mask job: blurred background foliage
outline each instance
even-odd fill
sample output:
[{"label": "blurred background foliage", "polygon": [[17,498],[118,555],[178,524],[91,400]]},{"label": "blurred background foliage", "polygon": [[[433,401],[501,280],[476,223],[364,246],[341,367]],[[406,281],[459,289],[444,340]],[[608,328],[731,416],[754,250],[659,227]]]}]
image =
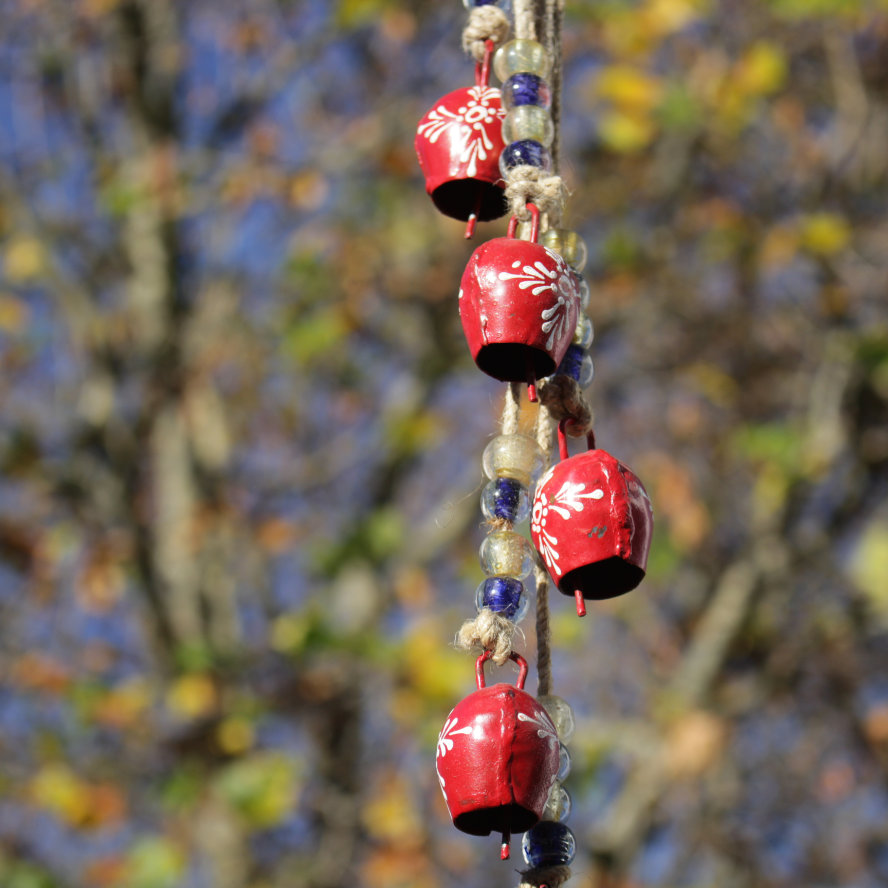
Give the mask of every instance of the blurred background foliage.
[{"label": "blurred background foliage", "polygon": [[[496,428],[502,387],[473,369],[457,321],[455,289],[473,245],[425,197],[412,148],[415,123],[438,96],[472,81],[472,66],[459,52],[462,4],[396,0],[0,0],[0,615],[0,883],[7,888],[423,888],[518,884],[493,844],[452,830],[433,774],[433,742],[449,708],[473,688],[472,661],[448,647],[479,582],[481,450]],[[597,377],[590,390],[599,441],[639,472],[652,496],[657,523],[648,580],[625,599],[597,604],[582,623],[559,595],[553,603],[555,688],[578,713],[570,788],[579,849],[572,885],[612,887],[883,886],[888,878],[888,497],[888,5],[882,0],[602,0],[566,4],[563,171],[572,191],[569,221],[588,241]],[[503,234],[505,222],[483,226],[480,239]]]}]

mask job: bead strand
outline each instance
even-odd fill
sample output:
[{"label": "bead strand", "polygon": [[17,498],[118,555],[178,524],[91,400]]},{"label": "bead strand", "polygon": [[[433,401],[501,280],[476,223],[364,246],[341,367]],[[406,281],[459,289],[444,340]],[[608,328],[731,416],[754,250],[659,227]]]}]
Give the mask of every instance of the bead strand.
[{"label": "bead strand", "polygon": [[542,455],[536,441],[524,434],[504,434],[496,437],[486,447],[482,457],[483,472],[489,480],[482,493],[481,504],[483,513],[492,529],[481,545],[479,552],[480,561],[487,578],[476,589],[476,608],[480,614],[485,607],[517,624],[527,613],[529,601],[524,582],[535,564],[535,553],[528,540],[513,530],[514,525],[528,517],[530,508],[529,490],[542,469]]},{"label": "bead strand", "polygon": [[560,743],[559,768],[540,821],[525,833],[522,843],[522,851],[525,863],[532,868],[533,880],[528,879],[531,873],[524,873],[527,880],[523,883],[532,885],[561,883],[569,877],[569,867],[576,854],[576,839],[564,822],[569,817],[571,809],[571,797],[562,784],[570,772],[571,762],[567,746],[575,731],[575,719],[570,705],[562,698],[551,694],[538,697],[538,701],[545,708],[557,731]]},{"label": "bead strand", "polygon": [[592,381],[594,374],[594,367],[588,351],[594,337],[594,329],[591,321],[585,313],[588,307],[590,294],[588,285],[581,274],[587,260],[587,249],[585,243],[578,233],[568,229],[550,228],[541,236],[541,243],[548,248],[560,254],[571,268],[580,291],[581,299],[581,310],[573,340],[561,364],[556,372],[567,375],[578,382],[580,388],[586,388]]},{"label": "bead strand", "polygon": [[510,172],[520,166],[529,166],[548,171],[552,169],[552,159],[549,150],[554,137],[554,126],[549,110],[551,106],[551,90],[546,80],[552,69],[552,59],[543,45],[534,40],[519,38],[506,43],[498,49],[494,57],[494,71],[502,83],[502,101],[507,113],[503,121],[503,136],[506,146],[500,156],[500,172],[507,180]]}]

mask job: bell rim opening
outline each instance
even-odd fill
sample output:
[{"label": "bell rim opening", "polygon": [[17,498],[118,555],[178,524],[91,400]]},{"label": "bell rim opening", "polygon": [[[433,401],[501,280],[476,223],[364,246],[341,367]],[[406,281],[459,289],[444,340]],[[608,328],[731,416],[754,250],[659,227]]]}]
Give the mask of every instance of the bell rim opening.
[{"label": "bell rim opening", "polygon": [[528,363],[532,369],[535,380],[551,375],[557,369],[555,361],[543,350],[529,345],[512,343],[491,343],[482,347],[475,357],[475,362],[479,369],[488,375],[501,381],[518,382],[525,382],[529,381]]},{"label": "bell rim opening", "polygon": [[490,221],[504,216],[508,209],[503,186],[481,179],[469,178],[447,180],[430,192],[430,197],[438,210],[449,217],[466,222],[474,211],[478,221]]},{"label": "bell rim opening", "polygon": [[630,592],[640,584],[646,573],[644,569],[625,560],[616,554],[608,558],[590,565],[585,565],[566,573],[558,584],[559,589],[565,596],[574,597],[576,588],[581,588],[584,600],[607,600]]},{"label": "bell rim opening", "polygon": [[484,836],[494,833],[524,833],[539,821],[539,816],[534,812],[517,803],[511,803],[494,809],[487,809],[465,812],[454,818],[453,823],[459,830],[470,835]]}]

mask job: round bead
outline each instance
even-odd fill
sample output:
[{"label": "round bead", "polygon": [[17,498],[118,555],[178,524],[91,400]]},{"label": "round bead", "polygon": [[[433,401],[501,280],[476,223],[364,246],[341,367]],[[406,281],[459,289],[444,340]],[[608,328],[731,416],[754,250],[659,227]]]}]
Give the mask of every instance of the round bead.
[{"label": "round bead", "polygon": [[540,449],[534,438],[521,434],[497,436],[488,443],[482,455],[482,466],[485,476],[491,480],[502,477],[514,478],[529,488],[542,469],[543,461]]},{"label": "round bead", "polygon": [[510,170],[518,166],[527,165],[536,167],[547,171],[551,170],[551,155],[544,145],[534,140],[526,139],[509,143],[503,150],[500,156],[499,165],[501,175],[505,178]]},{"label": "round bead", "polygon": [[534,567],[534,551],[530,543],[523,535],[510,531],[502,531],[489,534],[482,543],[479,552],[482,569],[489,576],[503,576],[524,579]]},{"label": "round bead", "polygon": [[586,310],[588,307],[590,299],[590,290],[588,284],[581,275],[574,273],[574,280],[576,283],[580,292],[581,309]]},{"label": "round bead", "polygon": [[482,491],[481,505],[484,516],[489,520],[501,519],[513,523],[518,523],[528,517],[530,510],[530,499],[527,487],[515,479],[506,477],[500,477],[489,482]]},{"label": "round bead", "polygon": [[[541,243],[548,248],[560,254],[571,268],[580,273],[585,266],[587,259],[587,249],[584,241],[577,232],[568,229],[550,228],[541,236]],[[511,142],[512,138],[506,137],[504,128],[503,133],[504,141]]]},{"label": "round bead", "polygon": [[581,348],[586,349],[592,344],[594,337],[594,329],[591,320],[583,314],[580,314],[573,339],[573,343],[580,346]]},{"label": "round bead", "polygon": [[576,851],[576,842],[572,832],[565,824],[554,821],[545,820],[538,823],[525,833],[522,843],[522,850],[525,862],[531,867],[567,866],[573,861]]},{"label": "round bead", "polygon": [[583,358],[585,357],[585,352],[583,348],[575,344],[571,344],[568,348],[562,361],[558,368],[557,373],[569,376],[573,379],[578,381],[581,371]]},{"label": "round bead", "polygon": [[507,111],[517,107],[531,105],[547,110],[551,107],[551,90],[547,83],[539,75],[528,73],[517,73],[508,78],[503,84],[501,91],[501,104]]},{"label": "round bead", "polygon": [[542,815],[542,820],[561,821],[568,819],[571,809],[572,801],[570,795],[559,782],[555,782],[550,791],[548,799]]},{"label": "round bead", "polygon": [[504,82],[516,73],[531,73],[545,79],[549,75],[551,68],[551,59],[544,46],[536,41],[527,39],[515,39],[501,46],[494,55],[494,70],[500,81]]},{"label": "round bead", "polygon": [[560,743],[559,748],[559,759],[558,770],[556,774],[557,781],[562,782],[566,779],[570,772],[571,768],[571,760],[569,751],[567,747],[564,743]]},{"label": "round bead", "polygon": [[533,140],[547,147],[551,145],[554,135],[554,127],[552,119],[548,111],[533,105],[525,105],[512,109],[502,121],[502,137],[507,144],[525,140]]},{"label": "round bead", "polygon": [[575,728],[575,723],[573,711],[567,701],[557,695],[544,695],[538,698],[538,702],[543,706],[551,719],[557,731],[561,743],[568,743],[573,735]]},{"label": "round bead", "polygon": [[485,607],[517,623],[526,615],[529,605],[529,601],[523,583],[519,580],[509,577],[488,577],[477,587],[475,601],[476,607],[479,612]]},{"label": "round bead", "polygon": [[592,359],[587,353],[583,359],[580,371],[578,382],[581,388],[584,388],[591,384],[594,378],[594,367]]}]

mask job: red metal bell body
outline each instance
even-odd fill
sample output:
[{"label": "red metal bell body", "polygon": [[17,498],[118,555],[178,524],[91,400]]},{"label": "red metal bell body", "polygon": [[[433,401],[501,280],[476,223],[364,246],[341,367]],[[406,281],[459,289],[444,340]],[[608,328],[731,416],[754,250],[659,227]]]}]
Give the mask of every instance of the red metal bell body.
[{"label": "red metal bell body", "polygon": [[524,832],[539,821],[558,768],[559,744],[556,729],[544,708],[530,695],[522,690],[527,663],[522,664],[522,674],[517,687],[502,683],[484,687],[482,665],[488,654],[478,660],[479,689],[461,701],[450,713],[438,738],[436,768],[443,793],[454,824],[458,829],[473,835],[487,835],[492,832],[503,832],[506,843],[511,833]]},{"label": "red metal bell body", "polygon": [[578,613],[582,614],[580,592],[585,599],[605,599],[628,592],[640,583],[645,574],[653,524],[650,501],[639,479],[630,469],[604,450],[592,449],[555,464],[541,479],[536,491],[531,519],[531,537],[551,576],[563,593],[578,598]]},{"label": "red metal bell body", "polygon": [[487,241],[474,251],[462,277],[459,302],[462,325],[473,359],[481,370],[498,380],[520,382],[543,377],[552,374],[561,362],[574,334],[580,308],[579,290],[569,267],[560,255],[534,242],[508,236]]},{"label": "red metal bell body", "polygon": [[444,214],[465,221],[473,214],[482,221],[498,218],[505,214],[504,182],[499,169],[499,157],[504,147],[501,130],[505,112],[501,105],[500,91],[481,83],[475,86],[454,91],[442,97],[418,124],[415,146],[420,166],[426,179],[426,189],[438,209]]}]

